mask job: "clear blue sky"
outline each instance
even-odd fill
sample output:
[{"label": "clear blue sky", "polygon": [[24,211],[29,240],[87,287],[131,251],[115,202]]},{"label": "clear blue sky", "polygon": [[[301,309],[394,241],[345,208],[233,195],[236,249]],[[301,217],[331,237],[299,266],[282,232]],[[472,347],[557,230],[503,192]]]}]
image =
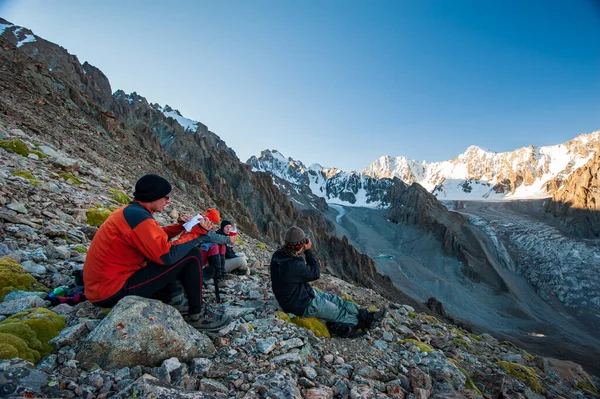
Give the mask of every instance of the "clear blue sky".
[{"label": "clear blue sky", "polygon": [[0,17],[28,28],[102,70],[109,78],[113,91],[138,92],[150,101],[180,109],[184,116],[204,123],[234,149],[242,161],[264,149],[275,149],[308,165],[315,162],[348,170],[361,169],[382,155],[403,156],[413,159],[435,161],[454,158],[471,144],[500,152],[530,145],[548,145],[564,142],[578,135],[600,129],[600,4],[594,0],[505,0],[283,1],[279,0],[199,1],[0,1]]}]

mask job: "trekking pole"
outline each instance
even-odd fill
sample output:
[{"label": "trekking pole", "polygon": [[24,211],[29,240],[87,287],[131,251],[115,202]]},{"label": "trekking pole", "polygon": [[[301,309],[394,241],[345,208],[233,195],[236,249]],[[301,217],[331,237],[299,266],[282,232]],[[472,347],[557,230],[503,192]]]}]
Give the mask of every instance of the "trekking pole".
[{"label": "trekking pole", "polygon": [[214,283],[215,291],[216,302],[219,303],[221,302],[220,293],[220,289],[219,285],[220,281],[220,276],[221,272],[218,268],[215,272],[214,278],[213,279]]}]

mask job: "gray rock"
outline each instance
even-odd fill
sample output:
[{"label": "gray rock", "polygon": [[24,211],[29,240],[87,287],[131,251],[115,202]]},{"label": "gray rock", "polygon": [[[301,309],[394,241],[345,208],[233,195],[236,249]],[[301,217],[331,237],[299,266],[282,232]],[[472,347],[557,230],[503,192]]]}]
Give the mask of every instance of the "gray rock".
[{"label": "gray rock", "polygon": [[51,224],[43,228],[40,232],[42,234],[48,237],[54,238],[55,237],[66,237],[68,229],[66,226],[58,225]]},{"label": "gray rock", "polygon": [[84,338],[89,332],[85,323],[80,323],[73,326],[65,328],[57,336],[48,342],[58,349],[64,346],[73,344]]},{"label": "gray rock", "polygon": [[317,377],[317,373],[315,369],[312,367],[308,366],[304,366],[303,368],[302,366],[302,371],[305,376],[311,380],[313,380]]},{"label": "gray rock", "polygon": [[33,261],[38,263],[41,262],[46,262],[48,259],[42,248],[38,248],[29,254],[29,258]]},{"label": "gray rock", "polygon": [[4,302],[0,303],[0,315],[9,316],[26,310],[33,307],[46,308],[47,306],[44,300],[36,296],[28,296],[20,299],[15,300],[8,302]]},{"label": "gray rock", "polygon": [[300,347],[304,346],[304,343],[302,339],[298,338],[292,338],[292,339],[284,341],[282,341],[281,346],[284,348],[288,349]]},{"label": "gray rock", "polygon": [[42,371],[48,373],[56,369],[58,363],[57,362],[57,358],[58,358],[56,354],[50,354],[39,361],[36,366],[37,369]]},{"label": "gray rock", "polygon": [[427,369],[434,380],[441,381],[445,381],[451,384],[455,389],[463,389],[466,381],[466,378],[462,372],[440,352],[435,352],[422,359],[422,363]]},{"label": "gray rock", "polygon": [[7,208],[15,211],[22,214],[26,214],[29,212],[28,211],[24,204],[18,202],[14,202],[6,205]]},{"label": "gray rock", "polygon": [[199,389],[201,392],[214,393],[221,393],[226,394],[229,392],[228,391],[227,387],[223,384],[215,380],[211,379],[202,379],[199,384]]},{"label": "gray rock", "polygon": [[283,399],[301,399],[302,396],[293,378],[287,373],[273,371],[267,374],[258,376],[252,387],[252,390],[262,397],[266,398]]},{"label": "gray rock", "polygon": [[158,379],[147,374],[145,374],[127,386],[122,388],[118,393],[110,397],[121,399],[127,399],[135,397],[143,398],[147,398],[182,399],[190,399],[213,398],[213,396],[204,394],[201,392],[186,392],[176,387],[171,386],[160,381]]},{"label": "gray rock", "polygon": [[174,308],[159,301],[133,296],[127,296],[116,305],[105,319],[89,334],[78,355],[78,360],[95,362],[104,367],[117,367],[141,365],[146,366],[155,366],[161,364],[163,360],[174,357],[186,362],[190,361],[194,358],[213,355],[215,351],[214,346],[208,337],[189,326]]},{"label": "gray rock", "polygon": [[303,360],[300,357],[299,353],[287,353],[272,358],[271,361],[276,364],[287,363],[299,363]]},{"label": "gray rock", "polygon": [[277,343],[278,342],[276,338],[273,337],[269,337],[264,340],[259,340],[257,343],[257,350],[261,353],[266,354],[271,352],[275,347]]},{"label": "gray rock", "polygon": [[0,360],[0,381],[2,382],[0,388],[3,397],[27,396],[42,397],[46,397],[42,390],[48,383],[48,377],[42,371],[35,369],[31,363],[17,358],[9,360]]},{"label": "gray rock", "polygon": [[45,252],[50,259],[65,259],[65,260],[70,258],[70,250],[67,245],[55,246],[51,244],[50,244],[45,248]]},{"label": "gray rock", "polygon": [[18,300],[27,297],[34,296],[43,299],[47,296],[47,293],[43,292],[33,292],[18,290],[9,293],[5,295],[4,300],[4,302],[9,302],[14,300]]},{"label": "gray rock", "polygon": [[59,157],[63,155],[59,152],[53,149],[48,146],[42,145],[43,146],[39,146],[35,149],[50,157]]},{"label": "gray rock", "polygon": [[37,264],[32,261],[25,261],[21,263],[21,265],[28,273],[39,274],[45,274],[48,272],[47,271],[46,267]]},{"label": "gray rock", "polygon": [[192,360],[192,371],[194,375],[199,375],[201,376],[205,374],[209,371],[213,364],[213,361],[209,359],[201,358],[196,358]]}]

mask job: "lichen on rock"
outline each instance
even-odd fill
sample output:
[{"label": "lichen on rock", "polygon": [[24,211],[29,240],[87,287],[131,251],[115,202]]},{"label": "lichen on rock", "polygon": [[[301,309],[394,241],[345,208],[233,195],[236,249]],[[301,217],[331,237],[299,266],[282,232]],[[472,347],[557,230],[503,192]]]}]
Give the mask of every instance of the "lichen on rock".
[{"label": "lichen on rock", "polygon": [[516,363],[507,361],[500,361],[495,363],[503,368],[509,374],[528,384],[535,392],[539,393],[542,391],[542,387],[537,376],[537,374],[533,368]]},{"label": "lichen on rock", "polygon": [[331,336],[327,327],[322,321],[316,318],[306,318],[295,316],[291,317],[287,314],[281,311],[276,311],[276,316],[285,321],[310,330],[318,337],[323,337],[330,338]]}]

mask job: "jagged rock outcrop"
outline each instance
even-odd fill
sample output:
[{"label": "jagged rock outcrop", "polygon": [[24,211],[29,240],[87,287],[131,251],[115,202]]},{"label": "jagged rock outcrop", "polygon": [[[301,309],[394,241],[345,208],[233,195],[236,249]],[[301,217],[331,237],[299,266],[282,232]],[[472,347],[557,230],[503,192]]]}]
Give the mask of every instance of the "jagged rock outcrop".
[{"label": "jagged rock outcrop", "polygon": [[[594,157],[589,160],[584,166],[578,169],[567,178],[562,184],[562,188],[553,195],[551,200],[547,202],[546,207],[547,211],[564,222],[572,233],[580,237],[587,238],[595,238],[600,237],[600,149]],[[555,183],[556,186],[560,185]]]}]

